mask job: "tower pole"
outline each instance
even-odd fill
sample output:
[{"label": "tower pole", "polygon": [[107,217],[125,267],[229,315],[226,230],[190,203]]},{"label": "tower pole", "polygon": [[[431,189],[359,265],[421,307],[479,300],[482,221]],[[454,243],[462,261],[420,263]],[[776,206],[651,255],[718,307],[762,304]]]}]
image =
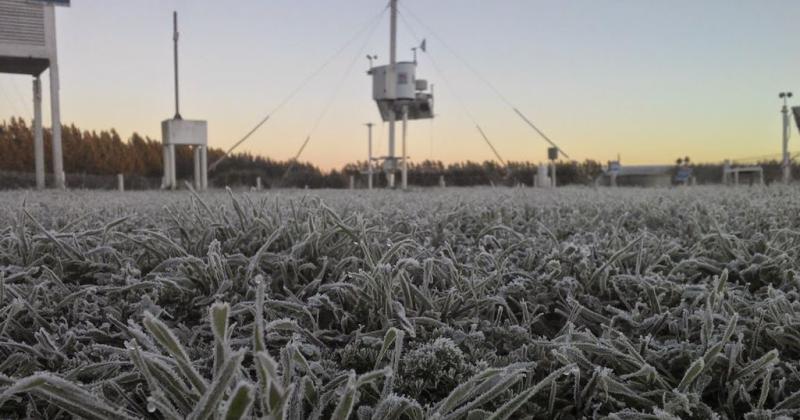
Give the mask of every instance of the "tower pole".
[{"label": "tower pole", "polygon": [[397,27],[397,5],[398,0],[390,0],[390,64],[387,81],[395,83],[389,83],[388,89],[389,99],[396,99],[396,49]]},{"label": "tower pole", "polygon": [[386,79],[387,85],[387,96],[390,102],[389,119],[389,145],[388,149],[389,155],[389,170],[387,174],[387,179],[390,189],[395,187],[396,160],[395,151],[395,135],[396,115],[394,105],[396,98],[397,77],[396,76],[396,48],[397,26],[397,4],[398,0],[390,0],[390,61]]},{"label": "tower pole", "polygon": [[173,22],[174,60],[174,74],[175,96],[175,114],[174,119],[182,119],[179,110],[179,75],[178,52],[178,39],[179,41],[178,22],[177,11],[173,11]]},{"label": "tower pole", "polygon": [[373,174],[372,151],[372,131],[373,123],[367,123],[366,125],[368,128],[368,159],[367,163],[368,167],[368,189],[371,190],[373,189]]}]

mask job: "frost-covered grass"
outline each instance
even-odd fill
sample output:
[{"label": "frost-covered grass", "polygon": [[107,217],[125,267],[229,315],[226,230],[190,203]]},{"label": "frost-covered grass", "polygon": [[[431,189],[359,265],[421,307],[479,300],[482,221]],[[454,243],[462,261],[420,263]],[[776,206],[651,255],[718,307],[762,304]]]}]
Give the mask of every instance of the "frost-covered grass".
[{"label": "frost-covered grass", "polygon": [[741,189],[695,188],[667,190],[589,190],[447,189],[412,193],[372,192],[187,193],[0,192],[0,418],[195,418],[384,419],[583,418],[642,419],[775,418],[800,416],[800,190],[787,188]]}]

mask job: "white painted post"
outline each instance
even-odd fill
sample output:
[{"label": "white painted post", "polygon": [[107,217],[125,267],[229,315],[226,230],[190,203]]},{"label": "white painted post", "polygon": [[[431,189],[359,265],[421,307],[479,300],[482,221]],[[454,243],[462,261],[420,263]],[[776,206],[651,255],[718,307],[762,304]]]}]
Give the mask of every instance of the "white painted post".
[{"label": "white painted post", "polygon": [[354,190],[355,188],[355,179],[354,175],[350,175],[349,178],[349,188],[350,190]]},{"label": "white painted post", "polygon": [[537,186],[543,188],[549,188],[552,184],[548,175],[547,164],[540,163],[537,170],[538,171],[537,178]]},{"label": "white painted post", "polygon": [[50,85],[51,105],[52,135],[53,169],[56,189],[65,189],[65,175],[63,165],[62,136],[61,129],[60,115],[59,82],[57,62],[51,62],[50,69]]},{"label": "white painted post", "polygon": [[208,190],[208,173],[207,150],[207,146],[203,145],[201,148],[201,161],[200,167],[202,183],[201,184],[201,190]]},{"label": "white painted post", "polygon": [[395,173],[396,169],[395,146],[395,120],[396,118],[395,113],[391,108],[389,111],[389,148],[388,153],[389,155],[387,159],[389,164],[388,166],[389,170],[387,173],[387,183],[389,188],[395,188]]},{"label": "white painted post", "polygon": [[171,189],[175,189],[177,185],[176,170],[176,159],[175,144],[168,144],[169,163],[168,186]]},{"label": "white painted post", "polygon": [[723,172],[722,181],[723,185],[729,185],[730,181],[731,164],[731,160],[725,160],[724,163],[723,168]]},{"label": "white painted post", "polygon": [[163,162],[163,170],[162,185],[162,189],[166,189],[169,188],[170,182],[170,168],[169,151],[169,147],[166,145],[162,146]]},{"label": "white painted post", "polygon": [[47,15],[53,30],[53,35],[51,40],[52,44],[49,67],[50,85],[50,101],[51,107],[53,170],[56,189],[65,189],[66,185],[63,163],[62,138],[60,111],[60,95],[59,72],[55,31],[55,9],[54,5],[50,4],[45,7],[51,8]]},{"label": "white painted post", "polygon": [[35,162],[36,188],[40,190],[45,188],[45,172],[44,149],[43,127],[42,118],[42,101],[41,82],[40,77],[36,76],[33,81],[34,115],[34,148]]},{"label": "white painted post", "polygon": [[202,184],[201,165],[201,160],[200,153],[201,146],[193,146],[193,153],[194,167],[193,165],[194,173],[194,188],[197,190],[201,189]]},{"label": "white painted post", "polygon": [[260,176],[256,178],[256,189],[257,191],[261,191],[262,189],[262,180]]},{"label": "white painted post", "polygon": [[124,187],[124,175],[120,173],[120,174],[117,175],[117,183],[118,191],[123,192],[124,192],[125,188]]}]

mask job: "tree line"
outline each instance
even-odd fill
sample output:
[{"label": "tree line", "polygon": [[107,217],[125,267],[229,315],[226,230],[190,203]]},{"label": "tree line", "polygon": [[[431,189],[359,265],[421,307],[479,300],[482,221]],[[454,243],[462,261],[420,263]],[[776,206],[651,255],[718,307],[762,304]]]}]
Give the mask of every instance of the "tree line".
[{"label": "tree line", "polygon": [[[124,141],[115,130],[87,131],[72,124],[62,126],[62,139],[65,173],[74,176],[111,177],[121,173],[128,177],[140,177],[151,180],[140,184],[155,189],[161,181],[163,161],[161,141],[134,133]],[[265,188],[295,187],[322,188],[347,188],[352,175],[358,187],[365,187],[367,163],[363,161],[351,163],[338,170],[324,171],[309,162],[280,161],[244,152],[231,154],[209,176],[209,184],[216,187],[254,186],[259,176]],[[409,162],[409,184],[417,186],[437,186],[442,175],[449,186],[504,185],[531,185],[538,165],[532,162],[509,162],[505,167],[494,161],[453,163],[445,164],[440,161]],[[34,168],[33,127],[20,117],[0,122],[0,171],[6,173],[32,173]],[[560,185],[580,184],[589,186],[602,172],[602,163],[592,160],[581,161],[557,161],[556,173]],[[176,170],[178,178],[188,180],[193,176],[193,157],[190,147],[177,147],[176,152]],[[692,164],[698,183],[720,183],[722,164]],[[780,164],[776,162],[762,162],[768,182],[780,179]],[[45,128],[44,135],[46,168],[52,168],[51,131]],[[208,162],[214,162],[225,153],[223,149],[209,147]],[[374,185],[378,187],[385,186],[386,181],[380,168],[375,168]],[[8,187],[7,183],[0,182],[0,187]],[[795,169],[793,174],[800,175],[800,170]]]}]

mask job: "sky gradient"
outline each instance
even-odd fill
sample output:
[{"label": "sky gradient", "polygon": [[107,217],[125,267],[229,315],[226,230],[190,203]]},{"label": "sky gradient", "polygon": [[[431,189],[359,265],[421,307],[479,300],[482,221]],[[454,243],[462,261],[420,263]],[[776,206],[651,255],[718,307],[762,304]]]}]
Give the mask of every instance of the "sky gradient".
[{"label": "sky gradient", "polygon": [[[431,158],[448,162],[495,158],[474,127],[473,119],[480,124],[505,160],[545,160],[547,145],[512,112],[508,105],[449,51],[455,52],[487,80],[510,102],[525,113],[573,158],[605,161],[621,155],[623,164],[669,163],[687,154],[694,162],[777,154],[781,147],[780,90],[800,90],[800,61],[796,25],[800,17],[800,1],[678,0],[657,2],[636,0],[576,0],[555,2],[534,0],[401,0],[398,57],[407,60],[419,38],[428,38],[429,55],[420,55],[418,76],[436,85],[436,120],[410,122],[408,150],[413,161]],[[209,145],[227,149],[369,22],[377,24],[370,38],[367,30],[239,149],[281,160],[293,157],[308,134],[312,137],[301,158],[328,170],[366,157],[366,122],[381,122],[371,96],[365,54],[377,54],[381,64],[388,60],[388,12],[378,23],[374,19],[386,4],[384,0],[238,0],[234,2],[203,0],[73,0],[71,8],[59,8],[57,16],[63,122],[94,130],[115,128],[125,139],[134,131],[160,140],[160,121],[173,115],[171,10],[179,11],[181,39],[181,112],[184,118],[209,120]],[[32,115],[30,77],[0,75],[0,119]],[[374,154],[386,153],[386,126],[376,126]]]}]

